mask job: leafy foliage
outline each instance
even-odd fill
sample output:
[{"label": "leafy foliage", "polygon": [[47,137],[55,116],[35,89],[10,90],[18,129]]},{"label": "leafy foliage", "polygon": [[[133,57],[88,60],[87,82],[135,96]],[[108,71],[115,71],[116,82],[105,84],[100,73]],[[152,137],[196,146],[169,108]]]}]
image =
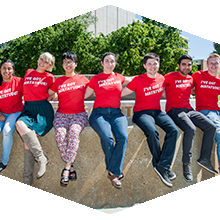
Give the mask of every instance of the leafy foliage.
[{"label": "leafy foliage", "polygon": [[180,36],[180,31],[175,28],[160,24],[156,24],[150,21],[146,23],[138,21],[134,22],[126,27],[123,27],[105,36],[101,34],[97,37],[93,37],[92,34],[86,31],[89,25],[95,21],[95,17],[91,17],[91,14],[84,15],[62,22],[18,38],[10,41],[0,46],[0,60],[8,58],[14,61],[17,70],[16,74],[23,77],[28,68],[36,68],[38,59],[40,54],[47,51],[54,55],[56,59],[55,66],[52,74],[59,75],[64,73],[60,60],[61,55],[65,52],[70,51],[75,52],[78,57],[78,65],[76,71],[82,74],[95,74],[101,72],[102,68],[100,64],[101,58],[105,52],[110,51],[117,54],[119,66],[117,66],[116,71],[125,75],[137,75],[145,72],[142,61],[145,54],[149,52],[155,52],[160,56],[161,60],[160,73],[165,74],[168,72],[176,70],[178,58],[184,53],[187,48],[187,44],[184,39]]},{"label": "leafy foliage", "polygon": [[91,39],[91,34],[86,31],[82,23],[73,19],[71,19],[61,23],[48,27],[32,33],[29,35],[23,36],[14,40],[8,42],[8,46],[4,47],[1,56],[6,57],[14,61],[17,71],[17,75],[23,76],[28,68],[36,68],[38,59],[41,53],[48,51],[55,56],[56,60],[54,69],[52,74],[63,74],[63,69],[60,60],[61,55],[65,52],[69,51],[73,51],[77,53],[78,57],[80,57],[78,66],[80,66],[84,59],[89,53],[89,46],[91,46],[90,37]]},{"label": "leafy foliage", "polygon": [[167,26],[164,28],[159,27],[151,23],[146,24],[139,21],[137,21],[112,33],[107,36],[108,50],[118,55],[118,61],[120,65],[117,67],[117,71],[123,74],[128,75],[136,75],[140,74],[144,72],[143,63],[142,61],[145,54],[149,52],[155,52],[160,56],[161,62],[160,73],[165,74],[176,69],[178,59],[181,55],[186,53],[185,49],[189,48],[185,40],[185,39],[180,36],[180,31],[174,28]]},{"label": "leafy foliage", "polygon": [[217,43],[213,43],[215,50],[214,52],[220,54],[220,44]]}]

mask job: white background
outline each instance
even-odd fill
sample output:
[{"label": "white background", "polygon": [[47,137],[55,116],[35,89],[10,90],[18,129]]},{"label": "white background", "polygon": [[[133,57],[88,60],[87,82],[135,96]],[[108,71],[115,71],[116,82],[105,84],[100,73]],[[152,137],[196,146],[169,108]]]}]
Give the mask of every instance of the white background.
[{"label": "white background", "polygon": [[[76,16],[110,4],[169,25],[212,41],[220,43],[219,30],[219,0],[207,1],[187,0],[183,1],[169,0],[165,1],[161,0],[153,1],[144,0],[128,1],[115,0],[109,1],[77,1],[71,0],[61,1],[41,0],[35,1],[19,0],[1,1],[0,8],[0,31],[0,43],[6,42],[10,40]],[[8,219],[77,219],[87,217],[91,219],[115,218],[138,219],[184,219],[188,217],[197,219],[218,218],[219,214],[219,207],[218,203],[220,196],[219,188],[220,184],[220,178],[219,176],[156,199],[134,207],[111,215],[92,209],[83,206],[40,190],[25,185],[16,181],[0,176],[0,210],[1,220],[5,217]]]}]

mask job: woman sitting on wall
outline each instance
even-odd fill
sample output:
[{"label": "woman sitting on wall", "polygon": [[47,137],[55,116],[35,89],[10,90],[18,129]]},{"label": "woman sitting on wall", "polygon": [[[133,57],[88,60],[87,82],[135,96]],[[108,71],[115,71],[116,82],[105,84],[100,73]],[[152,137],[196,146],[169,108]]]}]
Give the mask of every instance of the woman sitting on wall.
[{"label": "woman sitting on wall", "polygon": [[15,65],[10,59],[6,59],[1,62],[0,69],[1,72],[0,77],[0,132],[3,131],[3,141],[2,148],[3,146],[2,158],[0,164],[0,172],[6,169],[9,159],[13,142],[13,133],[16,127],[15,128],[16,119],[20,114],[23,108],[22,98],[23,92],[22,94],[23,86],[23,79],[14,75],[15,69]]},{"label": "woman sitting on wall", "polygon": [[25,75],[24,80],[23,89],[23,93],[25,104],[23,110],[21,114],[18,118],[16,123],[16,127],[24,142],[25,151],[24,166],[24,183],[32,186],[33,179],[33,175],[34,165],[35,159],[38,163],[38,167],[37,178],[42,177],[46,171],[46,165],[49,161],[47,157],[44,155],[43,150],[39,141],[36,135],[42,136],[46,135],[51,129],[53,125],[54,111],[51,105],[47,100],[48,96],[49,98],[48,90],[54,81],[54,77],[51,73],[45,72],[47,71],[51,72],[53,68],[55,61],[54,56],[47,52],[41,54],[38,60],[38,65],[36,70],[32,69],[28,69]]},{"label": "woman sitting on wall", "polygon": [[[85,90],[89,81],[85,76],[79,75],[75,73],[75,69],[77,66],[77,57],[75,53],[71,52],[66,52],[61,57],[63,68],[65,71],[65,75],[56,79],[56,80],[49,90],[49,94],[52,95],[56,92],[58,95],[59,106],[54,119],[53,125],[55,129],[56,135],[56,139],[58,147],[60,151],[61,157],[66,163],[66,165],[61,174],[61,178],[60,182],[61,186],[68,186],[69,179],[73,180],[77,179],[77,174],[73,167],[73,164],[76,158],[77,153],[79,145],[80,139],[79,135],[88,123],[88,116],[85,111],[84,104],[84,98]],[[67,131],[69,136],[68,141],[67,140]]]},{"label": "woman sitting on wall", "polygon": [[[121,97],[122,85],[128,84],[131,80],[131,78],[122,76],[124,75],[113,72],[117,63],[116,56],[115,54],[109,52],[105,53],[101,61],[101,65],[103,66],[103,73],[101,73],[92,77],[86,90],[85,98],[89,97],[95,91],[95,99],[94,103],[93,110],[89,119],[90,126],[92,127],[99,136],[101,140],[101,144],[105,155],[106,168],[108,172],[108,177],[116,188],[121,188],[121,181],[124,176],[122,172],[122,168],[127,142],[128,135],[127,128],[127,121],[126,117],[122,113],[120,107],[120,101]],[[115,138],[115,145],[114,141],[113,134]]]}]

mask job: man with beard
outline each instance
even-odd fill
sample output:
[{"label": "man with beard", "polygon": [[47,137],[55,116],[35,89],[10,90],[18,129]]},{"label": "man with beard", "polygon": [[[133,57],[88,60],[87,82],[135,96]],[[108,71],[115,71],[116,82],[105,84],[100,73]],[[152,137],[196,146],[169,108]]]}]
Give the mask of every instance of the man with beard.
[{"label": "man with beard", "polygon": [[171,117],[178,127],[184,132],[183,137],[183,154],[182,158],[183,166],[183,174],[187,182],[188,181],[192,181],[193,177],[191,168],[192,156],[193,141],[196,130],[196,127],[198,127],[204,132],[202,144],[200,157],[197,161],[198,164],[212,173],[216,174],[217,172],[213,167],[210,161],[211,154],[216,127],[215,124],[201,113],[194,110],[190,104],[189,100],[193,86],[193,79],[191,75],[192,65],[193,64],[192,59],[189,55],[183,55],[179,58],[178,65],[179,71],[169,73],[165,75],[165,90],[167,102],[166,105],[166,110],[167,114]]}]

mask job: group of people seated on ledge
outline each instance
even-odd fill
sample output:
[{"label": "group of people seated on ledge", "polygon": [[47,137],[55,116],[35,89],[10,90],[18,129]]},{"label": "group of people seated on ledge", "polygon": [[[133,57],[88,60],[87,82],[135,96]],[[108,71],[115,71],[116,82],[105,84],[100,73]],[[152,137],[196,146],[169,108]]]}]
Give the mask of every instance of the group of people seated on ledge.
[{"label": "group of people seated on ledge", "polygon": [[[114,187],[121,188],[121,182],[124,177],[122,169],[128,138],[128,123],[120,108],[121,97],[135,92],[136,99],[133,110],[133,121],[145,134],[148,146],[152,155],[152,164],[155,171],[166,186],[172,187],[172,180],[176,178],[175,173],[170,169],[174,155],[178,131],[177,125],[183,132],[182,146],[183,150],[182,160],[183,168],[183,175],[186,181],[192,181],[193,177],[191,168],[193,143],[196,127],[200,128],[203,132],[203,137],[200,156],[197,161],[198,165],[214,174],[218,173],[211,164],[210,160],[214,139],[216,140],[218,161],[220,163],[220,109],[218,105],[218,96],[220,92],[220,79],[218,72],[220,65],[220,56],[214,52],[207,59],[207,71],[198,71],[191,75],[193,60],[189,55],[182,55],[178,61],[178,71],[168,73],[164,76],[158,73],[160,64],[160,59],[158,55],[152,52],[145,55],[143,61],[143,67],[147,71],[143,74],[132,77],[126,77],[114,71],[117,63],[116,55],[110,52],[104,54],[101,61],[103,72],[93,76],[90,81],[85,76],[74,73],[78,63],[76,54],[72,52],[67,52],[62,55],[61,60],[65,74],[55,80],[52,71],[55,61],[54,56],[46,52],[39,56],[36,70],[28,69],[23,79],[15,75],[15,64],[9,59],[3,60],[0,65],[0,132],[3,131],[2,157],[0,164],[0,172],[6,169],[13,143],[13,133],[16,128],[24,143],[24,163],[23,182],[29,185],[33,184],[33,175],[35,160],[38,164],[37,178],[41,178],[45,173],[49,159],[44,153],[37,136],[45,136],[54,126],[56,140],[62,160],[66,163],[61,173],[60,186],[67,186],[70,180],[77,180],[77,174],[73,165],[76,158],[80,140],[79,135],[88,123],[100,137],[100,141],[105,157],[107,176]],[[95,93],[93,109],[89,118],[84,106],[84,100]],[[165,133],[163,146],[160,146],[159,135],[156,125],[163,129]],[[165,112],[161,110],[160,101],[162,95],[167,99]],[[195,92],[196,110],[190,105],[190,94]],[[58,100],[58,109],[55,114],[49,101]]]}]

